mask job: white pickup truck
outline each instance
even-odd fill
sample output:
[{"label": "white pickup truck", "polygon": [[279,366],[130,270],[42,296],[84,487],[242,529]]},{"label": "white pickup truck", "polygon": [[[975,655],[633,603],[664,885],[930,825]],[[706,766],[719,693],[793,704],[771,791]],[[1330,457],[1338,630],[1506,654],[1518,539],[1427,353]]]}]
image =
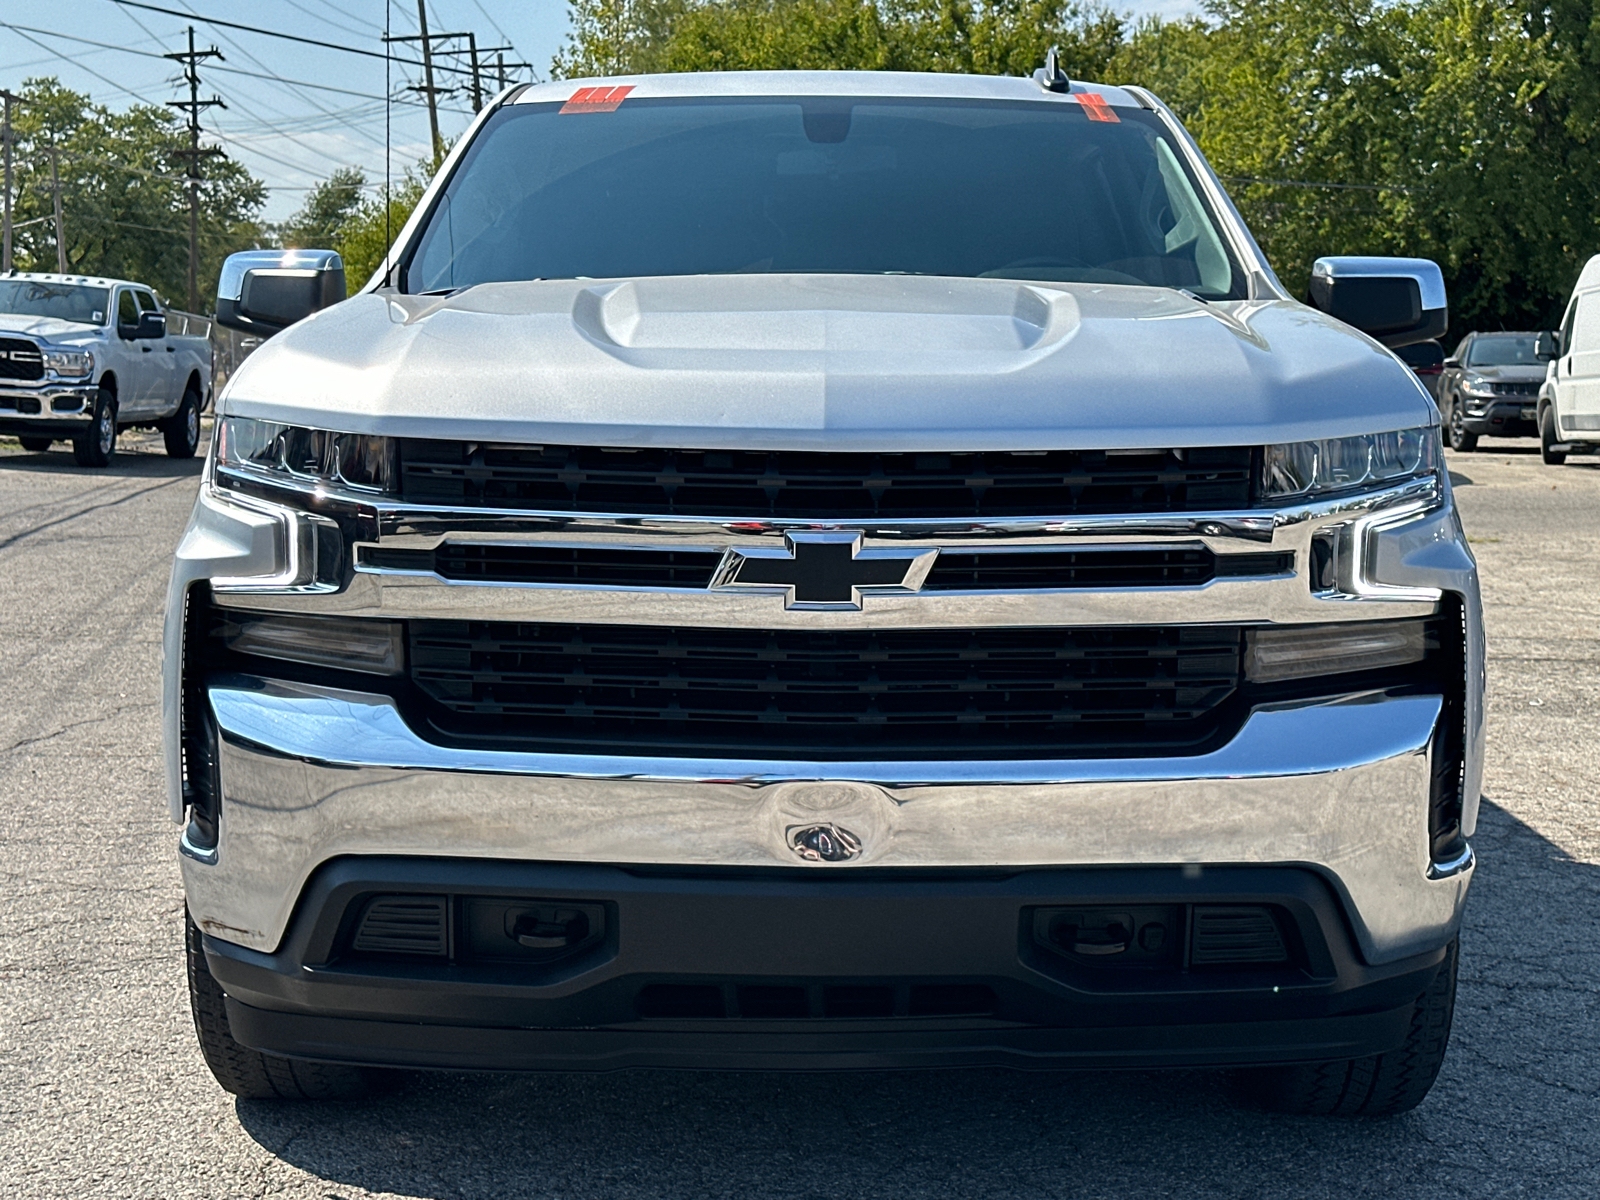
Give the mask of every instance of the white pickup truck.
[{"label": "white pickup truck", "polygon": [[212,354],[208,338],[171,333],[168,314],[148,286],[123,280],[52,274],[15,273],[0,277],[0,434],[17,436],[25,449],[39,453],[58,440],[70,440],[79,466],[106,467],[114,454],[119,429],[145,425],[162,430],[169,456],[191,458],[199,443],[200,415],[211,394]]}]

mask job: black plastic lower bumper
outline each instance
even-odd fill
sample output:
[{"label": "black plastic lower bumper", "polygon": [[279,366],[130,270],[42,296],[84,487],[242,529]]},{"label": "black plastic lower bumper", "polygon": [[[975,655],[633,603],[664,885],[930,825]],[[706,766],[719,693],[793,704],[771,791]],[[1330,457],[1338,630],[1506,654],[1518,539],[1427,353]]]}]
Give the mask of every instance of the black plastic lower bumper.
[{"label": "black plastic lower bumper", "polygon": [[[361,858],[330,863],[308,886],[280,951],[265,955],[207,935],[207,962],[226,992],[233,1035],[247,1046],[289,1056],[385,1065],[463,1069],[601,1070],[634,1067],[815,1070],[995,1064],[1019,1067],[1225,1065],[1356,1057],[1395,1048],[1406,1035],[1413,1005],[1444,959],[1444,948],[1376,968],[1360,961],[1336,894],[1314,871],[1289,867],[1044,869],[1004,873],[870,871],[663,873],[584,865]],[[419,939],[423,952],[397,952],[371,931],[370,913],[404,895],[441,911],[437,942]],[[564,948],[548,935],[569,917],[576,934]]]},{"label": "black plastic lower bumper", "polygon": [[16,437],[47,437],[53,440],[71,440],[88,435],[92,424],[86,419],[22,418],[0,416],[0,435]]},{"label": "black plastic lower bumper", "polygon": [[[1463,412],[1462,423],[1467,432],[1482,436],[1502,436],[1507,437],[1538,436],[1538,426],[1533,414],[1537,401],[1533,396],[1518,400],[1497,402],[1489,405],[1481,415],[1473,416]],[[1531,415],[1524,417],[1524,410]]]}]

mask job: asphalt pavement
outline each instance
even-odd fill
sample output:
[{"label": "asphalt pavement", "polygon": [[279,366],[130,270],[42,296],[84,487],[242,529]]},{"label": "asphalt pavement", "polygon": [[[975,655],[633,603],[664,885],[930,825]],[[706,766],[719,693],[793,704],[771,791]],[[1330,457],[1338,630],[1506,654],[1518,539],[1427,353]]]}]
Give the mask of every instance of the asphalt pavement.
[{"label": "asphalt pavement", "polygon": [[131,435],[109,471],[79,470],[65,451],[31,455],[0,439],[0,863],[8,895],[0,909],[0,1196],[11,1197],[629,1197],[1374,1197],[1592,1197],[1600,1192],[1600,820],[1596,812],[1600,578],[1600,459],[1576,458],[1560,470],[1542,466],[1531,442],[1496,442],[1450,461],[1488,599],[1491,690],[1487,797],[1476,841],[1480,864],[1464,927],[1460,992],[1451,1051],[1435,1091],[1416,1113],[1388,1121],[1282,1118],[1237,1106],[1219,1075],[1198,1072],[1031,1075],[997,1071],[823,1075],[629,1073],[598,1076],[415,1075],[366,1103],[287,1106],[233,1100],[214,1084],[195,1049],[182,972],[182,892],[163,792],[159,739],[159,636],[169,560],[197,487],[198,464],[165,459],[157,436]]}]

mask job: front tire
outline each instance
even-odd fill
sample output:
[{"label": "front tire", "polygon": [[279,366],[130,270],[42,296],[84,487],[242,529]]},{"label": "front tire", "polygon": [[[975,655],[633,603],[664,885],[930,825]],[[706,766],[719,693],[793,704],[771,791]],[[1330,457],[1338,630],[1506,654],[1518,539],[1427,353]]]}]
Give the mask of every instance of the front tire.
[{"label": "front tire", "polygon": [[1540,428],[1541,458],[1546,465],[1563,465],[1567,457],[1567,451],[1554,449],[1559,443],[1555,422],[1553,405],[1547,405],[1543,410],[1539,419]]},{"label": "front tire", "polygon": [[117,434],[117,403],[115,395],[103,386],[99,391],[92,411],[91,428],[73,442],[75,461],[82,467],[101,468],[108,466],[115,453]]},{"label": "front tire", "polygon": [[187,459],[193,457],[198,447],[200,438],[200,395],[191,387],[185,391],[179,410],[161,424],[166,452],[170,458]]},{"label": "front tire", "polygon": [[40,453],[48,451],[52,443],[52,439],[44,437],[30,436],[18,436],[19,443],[24,450],[34,453]]},{"label": "front tire", "polygon": [[1470,432],[1465,428],[1460,398],[1456,397],[1451,401],[1448,428],[1448,439],[1451,449],[1460,452],[1471,452],[1477,449],[1478,435]]},{"label": "front tire", "polygon": [[1412,1110],[1427,1096],[1442,1064],[1448,1044],[1456,992],[1459,945],[1458,938],[1450,943],[1446,957],[1428,988],[1416,1002],[1406,1040],[1393,1051],[1365,1058],[1240,1071],[1237,1082],[1248,1096],[1269,1110],[1291,1114],[1388,1117]]},{"label": "front tire", "polygon": [[289,1100],[319,1100],[357,1097],[366,1091],[366,1077],[359,1068],[269,1055],[243,1046],[232,1037],[224,1002],[224,992],[210,972],[205,959],[200,931],[185,913],[187,970],[191,1007],[201,1053],[219,1084],[229,1093],[245,1099]]}]

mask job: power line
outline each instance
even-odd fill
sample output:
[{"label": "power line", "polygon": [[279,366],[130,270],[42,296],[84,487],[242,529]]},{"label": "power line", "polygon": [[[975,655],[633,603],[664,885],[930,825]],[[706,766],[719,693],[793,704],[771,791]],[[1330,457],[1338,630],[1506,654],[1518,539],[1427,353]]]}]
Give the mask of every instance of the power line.
[{"label": "power line", "polygon": [[[208,69],[213,73],[222,73],[307,88],[381,102],[387,98],[383,95],[291,78],[275,74],[250,71],[235,67],[214,65]],[[107,43],[54,31],[0,21],[0,27],[19,32],[27,32],[111,51],[161,60],[165,55],[156,52]],[[426,107],[423,101],[392,97],[392,102],[410,107]],[[37,61],[41,63],[61,60],[63,56],[50,50],[51,57]],[[445,108],[449,112],[470,115],[466,109]]]},{"label": "power line", "polygon": [[[126,8],[135,8],[188,19],[194,19],[210,25],[237,30],[366,57],[381,59],[389,57],[383,53],[234,22],[203,16],[195,12],[158,6],[135,0],[111,0],[111,2]],[[435,63],[435,69],[463,75],[471,74],[469,69]],[[392,58],[393,62],[419,68],[424,65],[421,61]]]}]

